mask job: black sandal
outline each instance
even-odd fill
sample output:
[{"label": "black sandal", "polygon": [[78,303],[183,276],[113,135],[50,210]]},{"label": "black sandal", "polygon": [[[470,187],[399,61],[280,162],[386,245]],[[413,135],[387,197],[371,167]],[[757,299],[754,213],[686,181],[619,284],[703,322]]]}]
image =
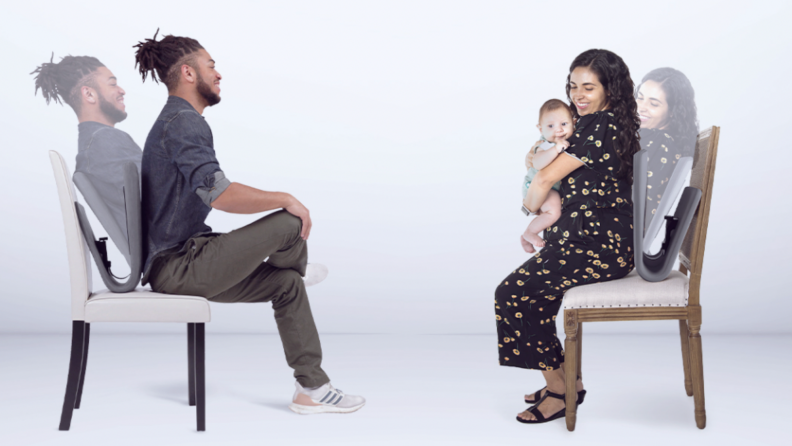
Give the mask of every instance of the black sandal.
[{"label": "black sandal", "polygon": [[556,419],[565,417],[566,413],[566,408],[564,408],[547,418],[544,417],[544,416],[538,408],[538,405],[547,398],[550,397],[558,399],[565,400],[565,395],[560,395],[547,390],[544,395],[537,404],[527,409],[531,413],[537,418],[534,420],[526,420],[519,417],[519,415],[516,417],[517,421],[527,424],[538,424],[548,422]]},{"label": "black sandal", "polygon": [[[524,399],[525,403],[534,405],[540,400],[541,396],[541,391],[547,388],[546,386],[539,390],[533,395],[534,399],[530,402],[528,399]],[[581,405],[583,403],[586,393],[585,389],[578,392],[577,405]],[[579,375],[577,379],[580,379]]]}]

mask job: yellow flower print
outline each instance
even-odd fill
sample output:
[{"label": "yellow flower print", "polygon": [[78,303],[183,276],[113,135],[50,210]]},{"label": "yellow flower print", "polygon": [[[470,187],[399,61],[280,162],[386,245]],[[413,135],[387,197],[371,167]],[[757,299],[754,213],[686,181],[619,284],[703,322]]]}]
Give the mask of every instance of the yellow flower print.
[{"label": "yellow flower print", "polygon": [[594,273],[593,272],[592,277],[596,279],[600,278],[600,275],[596,273]]},{"label": "yellow flower print", "polygon": [[618,202],[616,203],[621,203],[625,200],[621,199],[623,198],[617,197],[616,201]]},{"label": "yellow flower print", "polygon": [[516,282],[518,286],[523,286],[524,284],[524,282],[520,280],[516,280],[518,281]]},{"label": "yellow flower print", "polygon": [[652,171],[648,171],[648,177],[652,177],[653,174]]},{"label": "yellow flower print", "polygon": [[563,237],[567,238],[569,237],[569,233],[568,231],[564,231],[563,236]]},{"label": "yellow flower print", "polygon": [[522,314],[523,313],[519,312],[515,314],[515,317],[518,318],[522,318]]},{"label": "yellow flower print", "polygon": [[543,309],[541,306],[539,309],[540,312],[544,310]]},{"label": "yellow flower print", "polygon": [[588,250],[586,254],[589,256],[594,256],[594,252],[592,250]]},{"label": "yellow flower print", "polygon": [[564,260],[559,260],[559,262],[561,265],[565,265],[566,263],[566,261]]},{"label": "yellow flower print", "polygon": [[607,269],[609,267],[608,264],[604,264],[604,263],[600,266],[604,269]]},{"label": "yellow flower print", "polygon": [[575,181],[574,178],[570,177],[568,180],[569,185],[570,184],[574,184]]},{"label": "yellow flower print", "polygon": [[541,319],[540,324],[544,324],[544,321],[542,320]]},{"label": "yellow flower print", "polygon": [[587,209],[587,205],[583,204],[585,205],[581,205],[580,209],[583,210]]},{"label": "yellow flower print", "polygon": [[588,157],[585,157],[585,156],[581,158],[581,162],[582,161],[585,163],[589,161]]},{"label": "yellow flower print", "polygon": [[539,365],[540,367],[544,368],[547,366],[542,362],[540,362]]},{"label": "yellow flower print", "polygon": [[621,238],[619,234],[615,234],[615,237],[618,242],[619,240],[620,242]]},{"label": "yellow flower print", "polygon": [[524,296],[520,299],[523,301],[525,301],[529,299],[529,297],[528,296]]},{"label": "yellow flower print", "polygon": [[498,321],[502,320],[502,317],[500,315],[496,315],[496,320],[498,320]]},{"label": "yellow flower print", "polygon": [[556,320],[556,316],[554,316],[556,315],[552,316],[552,320],[555,321]]},{"label": "yellow flower print", "polygon": [[568,286],[572,284],[569,280],[565,280],[563,283]]},{"label": "yellow flower print", "polygon": [[579,248],[577,248],[576,250],[576,254],[577,253],[579,254],[583,252],[583,250]]},{"label": "yellow flower print", "polygon": [[498,346],[499,348],[503,348],[503,345],[499,343]]},{"label": "yellow flower print", "polygon": [[520,354],[519,350],[515,349],[513,349],[513,353],[516,355],[519,355]]},{"label": "yellow flower print", "polygon": [[603,157],[605,160],[609,159],[610,155],[607,153],[603,155]]},{"label": "yellow flower print", "polygon": [[527,342],[526,344],[527,346],[531,346],[530,342]]},{"label": "yellow flower print", "polygon": [[[537,348],[537,350],[539,353],[543,353],[543,352],[542,348]],[[543,366],[543,364],[541,363],[539,364]]]},{"label": "yellow flower print", "polygon": [[582,192],[583,195],[587,195],[589,194],[589,190],[587,189],[583,189]]},{"label": "yellow flower print", "polygon": [[664,157],[663,156],[660,160],[662,164],[663,163],[665,164],[667,161],[668,160]]},{"label": "yellow flower print", "polygon": [[515,342],[515,338],[510,338],[511,342]]},{"label": "yellow flower print", "polygon": [[623,263],[623,257],[619,257],[618,259],[617,257],[617,262],[622,263]]},{"label": "yellow flower print", "polygon": [[595,142],[596,147],[600,147],[601,145],[601,141],[598,140],[596,141]]},{"label": "yellow flower print", "polygon": [[520,334],[521,336],[521,332],[516,330],[515,332],[519,338]]},{"label": "yellow flower print", "polygon": [[604,196],[604,191],[601,189],[600,188],[598,192],[600,196]]},{"label": "yellow flower print", "polygon": [[613,234],[611,230],[609,230],[608,229],[607,234],[609,237],[613,237]]},{"label": "yellow flower print", "polygon": [[593,140],[593,135],[592,135],[590,136],[589,136],[587,140]]},{"label": "yellow flower print", "polygon": [[596,266],[600,265],[602,262],[600,260],[596,260],[592,263]]},{"label": "yellow flower print", "polygon": [[592,215],[592,211],[591,210],[587,210],[589,211],[586,211],[584,215],[587,217],[590,217]]},{"label": "yellow flower print", "polygon": [[507,357],[504,358],[505,361],[509,361],[509,358]]},{"label": "yellow flower print", "polygon": [[504,337],[503,340],[504,343],[508,343],[510,342],[510,338],[508,337]]},{"label": "yellow flower print", "polygon": [[519,273],[523,273],[526,271],[522,268],[518,270]]},{"label": "yellow flower print", "polygon": [[572,218],[576,217],[578,214],[577,212],[573,212],[571,215]]},{"label": "yellow flower print", "polygon": [[594,270],[593,269],[589,267],[590,268],[586,268],[585,271],[588,273],[593,273]]},{"label": "yellow flower print", "polygon": [[548,366],[544,369],[548,371],[552,371],[553,369],[553,367],[552,366]]}]

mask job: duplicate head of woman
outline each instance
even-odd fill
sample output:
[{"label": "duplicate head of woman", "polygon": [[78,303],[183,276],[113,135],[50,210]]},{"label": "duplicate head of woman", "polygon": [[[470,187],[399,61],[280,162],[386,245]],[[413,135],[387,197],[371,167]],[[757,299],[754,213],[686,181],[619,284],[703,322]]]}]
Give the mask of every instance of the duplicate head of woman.
[{"label": "duplicate head of woman", "polygon": [[689,151],[693,149],[698,131],[697,111],[693,87],[687,77],[681,72],[675,69],[666,67],[653,70],[644,76],[637,90],[636,98],[641,125],[641,129],[652,129],[665,130],[683,150]]},{"label": "duplicate head of woman", "polygon": [[633,156],[640,148],[637,132],[640,126],[634,90],[634,85],[627,66],[621,57],[610,51],[602,49],[592,49],[582,53],[576,57],[570,66],[570,72],[567,79],[566,91],[575,119],[600,111],[607,110],[613,113],[618,126],[621,130],[615,142],[615,147],[622,166],[616,174],[616,178],[625,178],[632,184]]}]

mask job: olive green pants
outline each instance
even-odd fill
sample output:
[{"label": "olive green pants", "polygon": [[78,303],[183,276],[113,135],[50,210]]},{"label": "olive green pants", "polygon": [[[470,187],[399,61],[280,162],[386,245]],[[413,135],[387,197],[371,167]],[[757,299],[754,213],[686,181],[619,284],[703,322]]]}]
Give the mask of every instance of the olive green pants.
[{"label": "olive green pants", "polygon": [[154,291],[163,293],[202,296],[213,302],[271,302],[288,365],[293,368],[295,378],[303,387],[318,387],[330,381],[321,367],[321,346],[302,277],[307,265],[307,244],[300,236],[301,220],[285,211],[279,211],[264,217],[246,226],[226,234],[199,236],[190,239],[180,251],[157,258],[151,268],[148,279]]}]

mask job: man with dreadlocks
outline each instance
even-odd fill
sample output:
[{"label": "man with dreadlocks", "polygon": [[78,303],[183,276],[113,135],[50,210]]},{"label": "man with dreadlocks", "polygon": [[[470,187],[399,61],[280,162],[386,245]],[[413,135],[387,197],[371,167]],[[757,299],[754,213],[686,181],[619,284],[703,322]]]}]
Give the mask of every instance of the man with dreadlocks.
[{"label": "man with dreadlocks", "polygon": [[140,171],[142,151],[128,134],[114,127],[127,117],[124,101],[125,91],[120,87],[114,74],[96,58],[87,56],[67,56],[53,64],[54,53],[49,63],[44,63],[30,74],[35,74],[35,94],[41,89],[46,102],[66,103],[72,107],[78,118],[78,149],[75,172],[82,172],[89,177],[121,229],[126,234],[126,214],[122,189],[124,180],[123,167],[126,162],[133,161]]},{"label": "man with dreadlocks", "polygon": [[[145,83],[147,75],[167,86],[169,96],[145,143],[142,164],[142,206],[147,255],[142,284],[150,283],[155,292],[204,296],[212,302],[271,302],[287,361],[294,370],[296,388],[290,408],[300,414],[354,412],[365,404],[364,398],[345,394],[334,387],[321,367],[322,351],[305,287],[326,275],[326,268],[307,263],[307,240],[312,225],[309,211],[301,202],[287,193],[262,191],[227,179],[216,157],[211,129],[202,115],[205,109],[220,102],[220,76],[211,57],[196,39],[168,35],[157,42],[155,37],[136,44],[136,62]],[[250,214],[283,208],[246,226],[226,234],[213,233],[204,220],[213,208],[232,213]]]}]

